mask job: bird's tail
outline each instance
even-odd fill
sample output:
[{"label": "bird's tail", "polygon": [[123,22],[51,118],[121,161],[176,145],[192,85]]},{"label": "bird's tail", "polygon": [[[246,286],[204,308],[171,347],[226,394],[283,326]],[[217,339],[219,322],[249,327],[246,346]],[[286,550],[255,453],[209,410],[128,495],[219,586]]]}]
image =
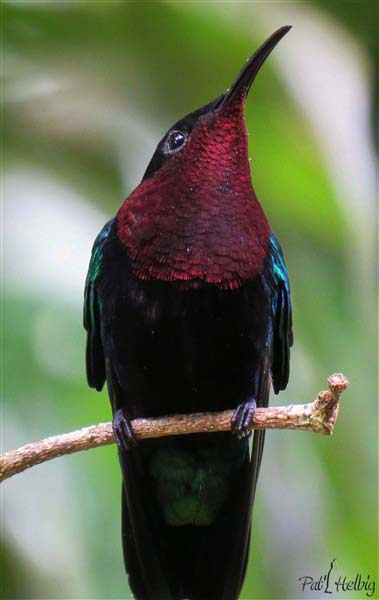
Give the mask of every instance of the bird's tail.
[{"label": "bird's tail", "polygon": [[[235,537],[240,540],[230,562],[227,573],[225,577],[225,585],[222,597],[222,600],[235,600],[239,597],[245,577],[248,561],[251,536],[251,523],[253,507],[264,446],[265,434],[265,430],[258,430],[254,432],[250,456],[246,471],[246,479],[243,488],[243,492],[238,509],[241,516],[238,526],[238,531],[235,532]],[[258,389],[256,401],[258,407],[264,407],[268,406],[271,382],[271,378],[267,359],[261,366],[258,382]]]},{"label": "bird's tail", "polygon": [[140,463],[141,459],[138,448],[133,448],[125,452],[120,452],[120,460],[123,477],[122,494],[122,541],[125,565],[129,578],[129,583],[136,600],[175,600],[170,591],[167,576],[161,560],[161,556],[157,549],[157,541],[154,529],[154,520],[150,517],[151,507],[149,501],[150,492],[148,482],[145,482],[145,473]]}]

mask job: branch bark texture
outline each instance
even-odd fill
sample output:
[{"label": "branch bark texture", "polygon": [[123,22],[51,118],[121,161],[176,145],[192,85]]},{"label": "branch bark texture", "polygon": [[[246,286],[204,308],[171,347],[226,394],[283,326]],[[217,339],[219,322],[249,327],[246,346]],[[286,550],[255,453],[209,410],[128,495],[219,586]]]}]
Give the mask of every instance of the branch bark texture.
[{"label": "branch bark texture", "polygon": [[[250,427],[254,429],[283,429],[312,431],[326,435],[332,435],[338,414],[340,396],[349,384],[349,380],[342,373],[332,375],[327,379],[329,390],[320,392],[314,402],[301,405],[290,405],[279,407],[257,408],[254,413]],[[0,482],[31,467],[57,457],[114,443],[114,439],[111,421],[86,427],[69,433],[53,436],[26,445],[4,454],[0,457]],[[146,419],[136,419],[132,421],[133,430],[137,439],[154,438],[168,436],[230,431],[233,410],[220,412],[188,414]]]}]

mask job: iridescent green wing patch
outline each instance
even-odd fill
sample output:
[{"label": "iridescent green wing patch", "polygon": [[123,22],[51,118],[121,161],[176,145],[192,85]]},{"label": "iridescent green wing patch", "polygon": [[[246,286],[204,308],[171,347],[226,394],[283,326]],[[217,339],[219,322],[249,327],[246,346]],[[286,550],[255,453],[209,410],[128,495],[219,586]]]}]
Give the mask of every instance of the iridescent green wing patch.
[{"label": "iridescent green wing patch", "polygon": [[85,285],[84,300],[83,323],[87,333],[86,364],[88,384],[98,390],[102,389],[105,379],[105,365],[101,337],[100,317],[101,311],[101,299],[98,292],[98,282],[101,275],[104,247],[107,242],[114,219],[106,224],[97,237],[94,243]]}]

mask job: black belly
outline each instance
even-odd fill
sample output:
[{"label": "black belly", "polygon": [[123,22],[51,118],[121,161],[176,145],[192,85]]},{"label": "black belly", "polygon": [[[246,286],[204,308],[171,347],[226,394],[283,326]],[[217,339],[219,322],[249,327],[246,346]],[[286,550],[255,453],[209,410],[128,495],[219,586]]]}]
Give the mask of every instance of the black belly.
[{"label": "black belly", "polygon": [[103,314],[111,315],[103,324],[103,342],[106,356],[110,359],[122,391],[122,404],[128,408],[131,417],[154,416],[173,413],[214,410],[233,408],[253,395],[256,377],[267,343],[270,325],[269,318],[269,298],[260,277],[234,290],[222,290],[210,285],[195,289],[182,289],[171,283],[139,280],[129,272],[123,277],[118,277],[119,285],[110,297],[103,293],[104,303],[109,302]]}]

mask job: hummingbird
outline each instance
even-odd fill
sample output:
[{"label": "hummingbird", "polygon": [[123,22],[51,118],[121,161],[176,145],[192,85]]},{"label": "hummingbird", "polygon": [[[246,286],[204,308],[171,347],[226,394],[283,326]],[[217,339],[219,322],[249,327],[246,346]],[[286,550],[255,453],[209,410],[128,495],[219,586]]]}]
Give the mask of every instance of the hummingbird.
[{"label": "hummingbird", "polygon": [[[273,33],[249,59],[230,88],[212,101],[175,123],[161,139],[138,187],[125,200],[115,217],[106,224],[94,242],[85,286],[84,325],[87,332],[86,363],[88,385],[100,391],[106,381],[113,414],[113,427],[122,473],[122,541],[128,582],[136,600],[236,600],[239,596],[248,564],[252,510],[263,449],[264,431],[249,431],[255,408],[267,406],[271,387],[276,394],[287,387],[292,336],[292,316],[288,275],[281,248],[258,201],[251,181],[244,107],[250,89],[263,62],[291,27],[286,25]],[[232,409],[231,432],[194,434],[137,441],[133,432],[132,419]]]}]

